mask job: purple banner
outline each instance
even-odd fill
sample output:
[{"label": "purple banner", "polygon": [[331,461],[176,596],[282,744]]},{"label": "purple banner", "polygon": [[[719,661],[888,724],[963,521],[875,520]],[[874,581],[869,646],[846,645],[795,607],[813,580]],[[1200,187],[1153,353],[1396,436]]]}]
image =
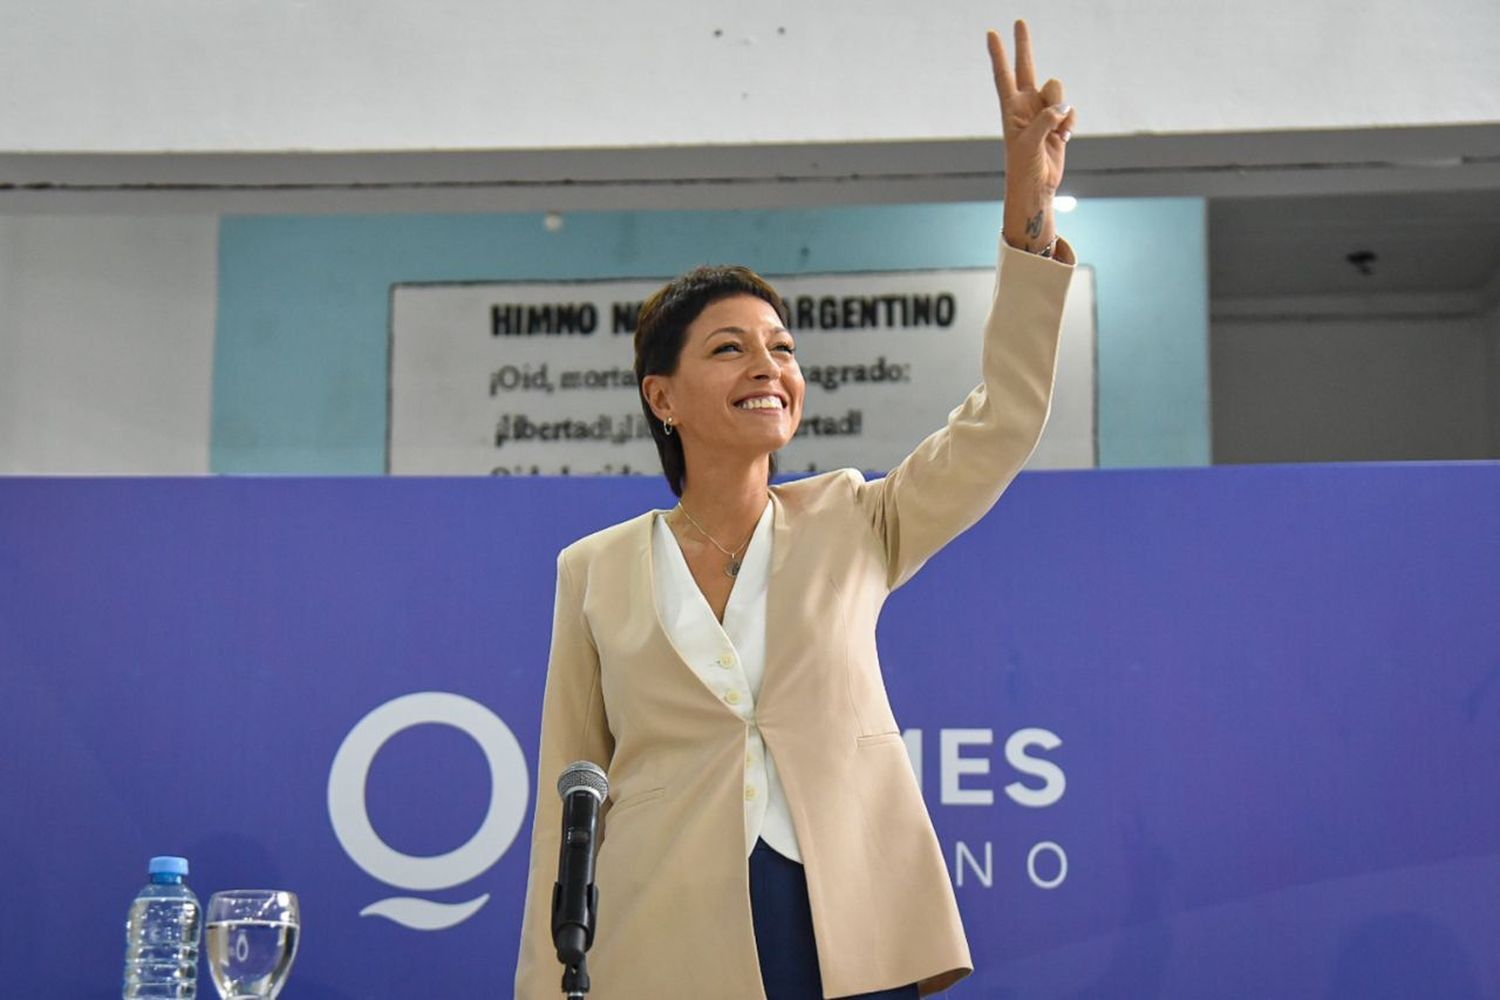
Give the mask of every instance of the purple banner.
[{"label": "purple banner", "polygon": [[[950,995],[1011,998],[1158,997],[1500,997],[1500,462],[1026,473],[992,513],[891,598],[880,632],[885,677],[953,874],[978,970]],[[0,840],[10,864],[0,906],[0,963],[9,996],[117,997],[126,909],[153,853],[187,855],[197,893],[247,886],[294,889],[302,899],[304,938],[287,999],[509,995],[532,799],[556,778],[533,773],[557,549],[591,530],[673,500],[655,478],[485,480],[358,479],[0,480]]]}]

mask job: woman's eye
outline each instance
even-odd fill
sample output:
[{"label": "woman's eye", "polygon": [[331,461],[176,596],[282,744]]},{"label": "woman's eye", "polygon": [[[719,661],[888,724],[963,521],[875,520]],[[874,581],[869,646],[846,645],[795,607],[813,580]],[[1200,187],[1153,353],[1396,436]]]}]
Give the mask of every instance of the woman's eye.
[{"label": "woman's eye", "polygon": [[[743,350],[739,344],[731,342],[727,342],[720,345],[713,350],[710,354],[718,354],[730,350],[738,351]],[[783,343],[776,346],[773,350],[778,349],[785,351],[788,354],[795,354],[796,350],[795,346],[789,343]]]}]

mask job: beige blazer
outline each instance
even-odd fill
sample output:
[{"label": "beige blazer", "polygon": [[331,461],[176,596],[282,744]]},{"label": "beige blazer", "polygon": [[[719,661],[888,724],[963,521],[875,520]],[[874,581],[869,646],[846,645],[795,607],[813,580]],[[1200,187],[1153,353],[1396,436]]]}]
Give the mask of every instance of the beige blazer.
[{"label": "beige blazer", "polygon": [[[766,669],[756,715],[767,746],[777,761],[802,851],[825,996],[838,997],[918,982],[923,995],[945,989],[973,970],[951,880],[884,687],[876,645],[876,622],[886,597],[992,506],[1032,453],[1049,411],[1063,307],[1075,257],[1064,240],[1054,261],[1012,249],[1002,241],[996,293],[983,340],[983,380],[946,422],[885,477],[870,481],[848,468],[771,487],[773,546],[767,601]],[[701,681],[668,640],[653,603],[651,511],[587,536],[561,551],[539,750],[539,780],[515,992],[523,1000],[559,998],[561,970],[550,938],[550,907],[559,854],[561,804],[551,785],[568,763],[587,758],[606,768],[611,788],[600,819],[597,932],[589,958],[593,1000],[764,1000],[752,923],[742,821],[746,724]]]}]

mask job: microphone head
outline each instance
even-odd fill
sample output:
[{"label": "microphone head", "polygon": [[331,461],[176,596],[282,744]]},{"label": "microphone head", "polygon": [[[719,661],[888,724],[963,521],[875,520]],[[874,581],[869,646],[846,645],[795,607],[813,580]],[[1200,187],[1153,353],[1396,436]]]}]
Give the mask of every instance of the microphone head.
[{"label": "microphone head", "polygon": [[594,794],[601,804],[607,798],[609,786],[605,771],[591,761],[581,760],[567,766],[558,781],[558,790],[560,797],[566,800],[571,793],[581,790]]}]

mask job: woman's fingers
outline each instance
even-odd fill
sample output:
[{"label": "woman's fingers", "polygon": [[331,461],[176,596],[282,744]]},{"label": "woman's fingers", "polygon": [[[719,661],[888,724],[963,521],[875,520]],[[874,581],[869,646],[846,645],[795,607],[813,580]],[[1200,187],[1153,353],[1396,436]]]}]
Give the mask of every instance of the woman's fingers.
[{"label": "woman's fingers", "polygon": [[1077,118],[1076,110],[1069,112],[1060,123],[1055,131],[1064,143],[1068,142],[1072,137],[1075,130],[1076,130]]},{"label": "woman's fingers", "polygon": [[1003,43],[997,31],[992,30],[987,33],[987,39],[997,93],[1001,100],[1002,108],[1016,93],[1016,85],[1010,69]]},{"label": "woman's fingers", "polygon": [[[991,30],[986,34],[996,88],[1007,125],[1007,131],[1041,127],[1043,136],[1055,133],[1066,143],[1076,123],[1076,112],[1061,110],[1066,107],[1063,83],[1055,78],[1049,78],[1038,91],[1034,59],[1028,27],[1023,19],[1015,23],[1016,45],[1016,70],[1012,72],[1003,41],[998,32]],[[1039,115],[1035,110],[1038,104],[1042,109]],[[1018,101],[1018,94],[1029,95]]]},{"label": "woman's fingers", "polygon": [[1071,139],[1076,128],[1076,111],[1071,111],[1063,120],[1055,131],[1055,132],[1061,139],[1065,143]]},{"label": "woman's fingers", "polygon": [[1039,111],[1029,127],[1034,133],[1038,142],[1053,134],[1060,134],[1065,131],[1071,133],[1073,127],[1076,123],[1076,111],[1065,106],[1054,105],[1043,108]]},{"label": "woman's fingers", "polygon": [[1019,89],[1034,89],[1036,85],[1036,74],[1029,30],[1024,20],[1017,20],[1015,24],[1016,56],[1015,87]]}]

